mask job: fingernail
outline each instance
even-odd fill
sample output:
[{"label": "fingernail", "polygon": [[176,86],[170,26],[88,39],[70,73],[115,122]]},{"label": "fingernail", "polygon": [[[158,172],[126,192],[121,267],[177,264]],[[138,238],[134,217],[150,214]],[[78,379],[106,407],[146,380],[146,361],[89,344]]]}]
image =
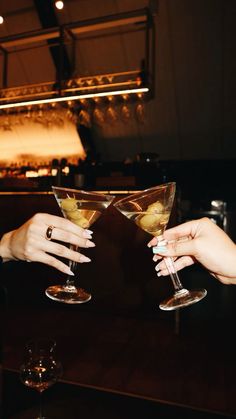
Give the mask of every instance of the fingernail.
[{"label": "fingernail", "polygon": [[95,247],[96,246],[95,243],[89,240],[87,240],[86,245],[86,247],[91,248],[91,247]]},{"label": "fingernail", "polygon": [[83,233],[83,237],[89,239],[93,238],[92,237],[91,233],[92,234],[93,233],[88,230],[84,230]]},{"label": "fingernail", "polygon": [[163,275],[162,274],[159,270],[159,272],[157,272],[157,276],[159,277]]},{"label": "fingernail", "polygon": [[148,242],[147,247],[150,248],[151,246],[150,242],[149,244]]},{"label": "fingernail", "polygon": [[65,269],[65,273],[71,276],[74,276],[74,274],[69,267],[66,267]]},{"label": "fingernail", "polygon": [[165,246],[155,246],[157,247],[153,247],[153,253],[155,254],[162,253],[166,253],[167,249]]},{"label": "fingernail", "polygon": [[158,263],[155,268],[156,271],[159,271],[160,269],[160,267]]},{"label": "fingernail", "polygon": [[84,255],[81,255],[80,260],[80,262],[90,262],[91,260],[91,259]]}]

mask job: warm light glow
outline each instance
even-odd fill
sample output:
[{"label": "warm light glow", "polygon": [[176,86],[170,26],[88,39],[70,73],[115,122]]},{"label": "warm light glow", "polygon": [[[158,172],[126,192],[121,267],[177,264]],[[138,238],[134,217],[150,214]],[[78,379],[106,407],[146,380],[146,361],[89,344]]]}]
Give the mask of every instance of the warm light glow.
[{"label": "warm light glow", "polygon": [[58,170],[59,169],[53,168],[52,167],[51,174],[53,176],[57,176]]},{"label": "warm light glow", "polygon": [[64,5],[63,1],[57,1],[56,0],[55,5],[58,10],[62,10],[64,7]]},{"label": "warm light glow", "polygon": [[113,96],[122,95],[127,95],[140,93],[144,93],[149,91],[149,88],[143,87],[144,88],[139,88],[122,90],[106,92],[92,93],[78,95],[53,98],[43,99],[34,100],[22,102],[12,103],[0,105],[0,109],[8,109],[18,107],[22,107],[26,106],[42,104],[51,103],[62,102],[78,100],[85,99],[89,99],[99,97]]},{"label": "warm light glow", "polygon": [[3,24],[4,20],[3,16],[1,14],[0,16],[0,24]]},{"label": "warm light glow", "polygon": [[49,172],[49,169],[47,168],[39,168],[38,171],[38,176],[40,177],[44,176],[48,176]]},{"label": "warm light glow", "polygon": [[62,170],[62,172],[66,175],[68,175],[70,172],[70,168],[67,166],[65,166]]},{"label": "warm light glow", "polygon": [[[76,124],[66,118],[66,110],[48,111],[52,117],[55,112],[63,119],[63,125],[53,124],[47,127],[33,119],[26,118],[22,123],[13,124],[15,120],[15,115],[9,115],[6,117],[12,121],[11,129],[1,130],[0,153],[0,163],[1,167],[10,166],[13,162],[20,166],[28,165],[28,161],[31,167],[37,167],[36,171],[40,170],[37,176],[47,175],[43,170],[46,166],[50,165],[53,159],[61,160],[63,158],[67,159],[68,164],[75,164],[79,159],[84,159],[86,155],[81,142],[77,129]],[[0,116],[0,124],[3,125],[6,118],[5,116]]]},{"label": "warm light glow", "polygon": [[25,172],[25,176],[28,178],[35,178],[39,176],[38,173],[38,172],[32,170],[30,171],[31,170]]}]

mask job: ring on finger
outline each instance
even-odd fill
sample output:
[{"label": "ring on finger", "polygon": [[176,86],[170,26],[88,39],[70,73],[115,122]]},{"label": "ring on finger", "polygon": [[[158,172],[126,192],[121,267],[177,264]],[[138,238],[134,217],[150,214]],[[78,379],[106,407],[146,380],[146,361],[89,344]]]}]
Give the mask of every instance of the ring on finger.
[{"label": "ring on finger", "polygon": [[50,241],[52,239],[52,235],[53,229],[56,227],[52,226],[48,226],[47,230],[46,231],[45,238]]}]

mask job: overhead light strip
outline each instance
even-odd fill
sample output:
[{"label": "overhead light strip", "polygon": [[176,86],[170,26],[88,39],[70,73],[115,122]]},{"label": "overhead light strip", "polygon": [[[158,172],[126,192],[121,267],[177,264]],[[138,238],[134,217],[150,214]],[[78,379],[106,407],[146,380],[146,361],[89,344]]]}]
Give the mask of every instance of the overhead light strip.
[{"label": "overhead light strip", "polygon": [[119,90],[117,91],[103,92],[83,94],[71,96],[64,96],[54,98],[42,99],[28,101],[12,103],[0,105],[0,110],[3,109],[9,109],[18,107],[22,107],[34,105],[53,103],[71,101],[101,97],[111,96],[135,94],[140,93],[147,93],[150,89],[146,87],[141,87],[143,88],[129,89]]}]

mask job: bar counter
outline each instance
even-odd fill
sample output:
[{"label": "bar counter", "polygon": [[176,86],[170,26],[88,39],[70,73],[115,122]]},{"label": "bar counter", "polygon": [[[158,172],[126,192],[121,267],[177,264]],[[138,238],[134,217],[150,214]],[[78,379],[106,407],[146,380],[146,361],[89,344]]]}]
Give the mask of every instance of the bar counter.
[{"label": "bar counter", "polygon": [[[86,304],[68,305],[49,300],[45,295],[45,289],[50,285],[65,281],[64,275],[49,267],[36,263],[12,262],[3,264],[1,274],[1,318],[3,349],[3,396],[4,418],[30,418],[37,410],[37,398],[31,390],[19,382],[18,373],[23,360],[25,343],[30,339],[39,336],[51,337],[57,341],[57,355],[63,365],[63,376],[57,384],[45,392],[46,411],[56,413],[56,418],[99,417],[114,419],[128,417],[131,413],[148,412],[148,418],[217,418],[236,417],[235,379],[236,373],[234,334],[236,313],[236,287],[220,284],[199,266],[185,269],[180,275],[185,286],[191,288],[205,287],[209,293],[204,300],[197,304],[175,312],[162,312],[158,306],[159,302],[174,292],[169,278],[157,278],[151,252],[146,245],[150,237],[121,215],[111,205],[93,226],[95,247],[83,251],[93,262],[79,266],[79,285],[92,293],[92,300]],[[60,215],[54,196],[50,193],[0,194],[1,233],[16,227],[36,212],[48,212]],[[15,389],[15,403],[12,403],[12,385]]]}]

